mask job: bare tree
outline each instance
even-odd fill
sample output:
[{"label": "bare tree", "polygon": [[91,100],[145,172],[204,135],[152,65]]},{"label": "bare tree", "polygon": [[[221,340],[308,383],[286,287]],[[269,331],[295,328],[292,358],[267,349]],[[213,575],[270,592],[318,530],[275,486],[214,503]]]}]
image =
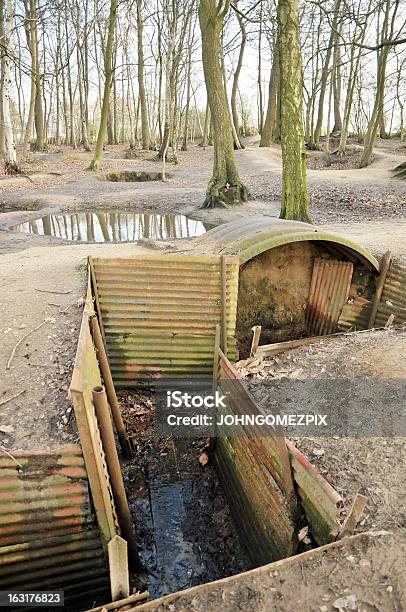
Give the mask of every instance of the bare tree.
[{"label": "bare tree", "polygon": [[[11,60],[13,45],[13,25],[14,13],[12,0],[7,0],[7,6],[5,20],[5,26],[1,28],[4,33],[3,43],[3,48],[4,54],[2,58],[1,93],[1,116],[3,124],[4,144],[4,169],[6,174],[17,174],[19,170],[17,163],[16,146],[15,146],[10,109],[11,83]],[[3,0],[0,0],[0,18],[3,22],[4,11]]]},{"label": "bare tree", "polygon": [[212,120],[214,147],[214,161],[212,177],[208,185],[204,207],[228,206],[249,200],[249,191],[240,178],[234,155],[234,146],[228,102],[224,82],[222,68],[222,61],[221,34],[225,18],[230,8],[230,0],[200,0],[199,11],[199,17],[202,39],[202,60],[208,99]]},{"label": "bare tree", "polygon": [[279,49],[281,89],[281,136],[283,171],[281,218],[297,220],[306,222],[310,220],[309,213],[303,127],[302,119],[303,109],[302,74],[302,66],[299,36],[299,13],[297,0],[279,0],[278,5]]}]

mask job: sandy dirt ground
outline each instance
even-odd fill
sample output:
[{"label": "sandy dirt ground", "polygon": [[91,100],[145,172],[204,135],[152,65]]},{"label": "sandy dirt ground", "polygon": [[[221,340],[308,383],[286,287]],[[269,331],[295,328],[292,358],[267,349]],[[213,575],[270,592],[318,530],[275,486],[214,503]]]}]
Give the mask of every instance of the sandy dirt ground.
[{"label": "sandy dirt ground", "polygon": [[[3,254],[0,258],[0,281],[2,288],[2,298],[0,304],[1,335],[0,394],[0,444],[5,448],[22,450],[55,448],[68,441],[77,440],[69,425],[71,405],[67,398],[79,330],[86,283],[86,261],[88,255],[101,256],[128,256],[145,252],[142,247],[129,244],[111,245],[84,245],[32,248],[16,253]],[[7,399],[20,392],[24,392],[17,398],[1,405]],[[18,342],[20,342],[7,369],[10,358]]]},{"label": "sandy dirt ground", "polygon": [[[5,451],[54,448],[77,439],[67,394],[75,353],[85,287],[86,256],[129,256],[159,247],[173,251],[190,249],[190,242],[181,241],[169,244],[68,244],[50,237],[30,236],[6,230],[9,225],[61,210],[124,209],[134,211],[181,212],[214,224],[257,214],[278,215],[281,179],[280,150],[276,147],[264,150],[251,143],[246,150],[237,152],[241,173],[257,199],[233,210],[201,211],[200,207],[210,172],[212,151],[195,147],[179,155],[180,164],[172,169],[174,177],[166,183],[109,183],[84,170],[90,155],[83,152],[52,152],[48,155],[38,156],[24,169],[28,176],[0,179],[0,275],[2,290],[0,306],[0,445]],[[260,579],[247,578],[199,598],[155,608],[169,610],[231,610],[242,609],[315,610],[401,610],[406,608],[404,588],[404,524],[404,502],[401,498],[405,475],[401,473],[402,442],[391,439],[388,443],[357,441],[351,447],[334,440],[328,445],[326,440],[302,442],[304,450],[348,501],[357,491],[364,491],[369,499],[365,520],[359,529],[384,528],[394,534],[332,554],[331,558],[288,569],[286,577],[264,573]],[[367,246],[380,256],[390,247],[396,256],[406,257],[406,183],[391,178],[391,170],[402,158],[403,151],[386,148],[377,150],[373,164],[366,171],[349,168],[309,170],[309,186],[314,220]],[[362,369],[369,362],[368,376],[386,376],[386,362],[405,373],[404,355],[406,350],[404,334],[372,338],[366,334],[357,344],[347,341],[329,349],[323,344],[319,357],[305,353],[294,358],[310,364],[305,373],[310,375],[316,359],[323,360],[332,374],[345,365]],[[157,171],[160,165],[148,160],[149,154],[141,154],[139,159],[126,159],[124,147],[113,147],[106,152],[100,175],[108,171],[130,169]],[[335,600],[352,595],[348,597],[341,606]]]},{"label": "sandy dirt ground", "polygon": [[[405,436],[405,414],[401,423],[392,413],[389,405],[384,403],[387,396],[384,386],[390,381],[390,395],[404,396],[406,373],[406,329],[374,331],[328,339],[284,353],[266,361],[266,374],[247,380],[250,391],[266,411],[270,405],[268,400],[272,397],[272,405],[282,407],[288,402],[299,412],[310,408],[318,412],[321,407],[329,416],[341,411],[343,420],[350,400],[346,393],[350,386],[342,383],[354,381],[369,382],[359,416],[363,423],[362,429],[345,428],[349,434],[341,432],[340,425],[332,438],[322,432],[311,437],[295,437],[291,440],[312,462],[339,493],[343,499],[342,516],[346,514],[356,495],[360,493],[368,497],[368,503],[358,529],[404,529],[406,525],[406,509],[404,485],[406,477],[406,447]],[[368,419],[378,420],[385,414],[382,424],[382,433],[374,429],[375,437],[368,437]],[[353,392],[359,393],[361,389],[353,386]],[[290,387],[292,394],[286,392]]]},{"label": "sandy dirt ground", "polygon": [[130,609],[142,612],[218,612],[234,612],[238,610],[261,612],[272,610],[279,612],[289,612],[300,610],[308,612],[344,612],[348,611],[367,612],[401,612],[405,609],[406,597],[404,576],[405,572],[404,560],[406,549],[406,539],[386,533],[370,537],[357,536],[340,547],[334,546],[315,550],[296,557],[259,568],[242,575],[199,587]]}]

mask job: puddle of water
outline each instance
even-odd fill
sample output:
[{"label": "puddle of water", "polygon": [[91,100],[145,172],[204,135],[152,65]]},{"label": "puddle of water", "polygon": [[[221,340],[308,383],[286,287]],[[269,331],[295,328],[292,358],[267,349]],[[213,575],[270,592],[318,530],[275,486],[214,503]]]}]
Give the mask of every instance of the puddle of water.
[{"label": "puddle of water", "polygon": [[165,240],[196,237],[205,233],[208,228],[200,221],[193,220],[183,215],[177,214],[156,214],[144,213],[95,211],[97,212],[90,212],[66,213],[47,215],[31,221],[11,226],[9,229],[16,231],[44,236],[51,236],[66,240],[74,241],[102,243],[107,242],[134,242],[143,238],[158,240]]}]

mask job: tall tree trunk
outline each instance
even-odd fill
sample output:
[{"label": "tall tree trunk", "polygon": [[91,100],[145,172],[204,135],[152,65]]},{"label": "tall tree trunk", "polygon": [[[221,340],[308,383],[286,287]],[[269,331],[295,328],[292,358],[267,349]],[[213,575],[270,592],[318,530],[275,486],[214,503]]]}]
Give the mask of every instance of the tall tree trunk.
[{"label": "tall tree trunk", "polygon": [[201,147],[205,148],[208,146],[209,142],[210,119],[210,107],[208,103],[207,102],[206,108],[204,125],[203,132],[202,140],[200,144]]},{"label": "tall tree trunk", "polygon": [[376,136],[380,122],[381,114],[383,110],[384,91],[385,85],[387,60],[389,53],[390,47],[384,47],[378,56],[377,63],[378,68],[377,85],[375,100],[373,109],[364,142],[363,154],[361,159],[360,168],[368,166],[371,162],[372,154]]},{"label": "tall tree trunk", "polygon": [[270,147],[273,140],[275,140],[277,123],[279,90],[280,82],[279,53],[279,47],[278,40],[276,40],[273,46],[273,56],[271,72],[269,84],[269,91],[266,117],[261,135],[260,147]]},{"label": "tall tree trunk", "polygon": [[137,39],[138,61],[138,68],[137,73],[138,79],[139,95],[141,111],[141,122],[142,144],[143,149],[148,150],[151,148],[151,141],[149,124],[147,100],[145,91],[144,62],[143,39],[143,29],[142,0],[137,0]]},{"label": "tall tree trunk", "polygon": [[[374,143],[383,112],[385,87],[387,61],[391,49],[391,45],[387,45],[377,50],[377,81],[375,101],[364,142],[364,148],[360,166],[362,169],[370,164],[372,156]],[[385,12],[379,41],[384,42],[393,38],[396,17],[399,6],[399,1],[392,4],[392,0],[386,0]],[[391,15],[392,5],[393,10]]]},{"label": "tall tree trunk", "polygon": [[335,53],[334,58],[335,68],[333,76],[333,84],[334,106],[334,125],[332,131],[334,133],[340,133],[342,129],[342,121],[340,105],[341,105],[341,91],[342,87],[341,70],[341,55],[340,50],[339,39],[336,35],[335,49]]},{"label": "tall tree trunk", "polygon": [[[4,56],[2,64],[1,100],[2,104],[2,115],[4,135],[4,169],[6,174],[17,174],[19,171],[17,163],[16,149],[13,132],[10,109],[11,83],[11,59],[13,51],[13,42],[12,38],[13,32],[13,19],[14,17],[12,0],[7,0],[7,11],[5,21],[3,46],[4,50]],[[0,5],[0,19],[3,20],[4,8],[1,0]]]},{"label": "tall tree trunk", "polygon": [[249,193],[247,188],[243,183],[240,178],[235,160],[231,120],[221,66],[221,49],[220,40],[225,17],[229,9],[230,4],[229,0],[219,2],[215,0],[200,0],[199,11],[199,16],[202,38],[202,59],[209,106],[211,112],[214,142],[214,163],[212,177],[208,185],[204,207],[227,206],[243,202],[249,200]]},{"label": "tall tree trunk", "polygon": [[302,121],[303,107],[302,66],[299,36],[299,21],[298,0],[279,0],[277,12],[279,31],[279,45],[281,92],[281,139],[283,170],[282,175],[282,195],[281,218],[297,220],[306,222],[310,221],[309,214],[303,127]]},{"label": "tall tree trunk", "polygon": [[318,113],[313,142],[314,148],[318,149],[320,145],[320,140],[323,120],[325,93],[326,95],[327,82],[330,70],[330,61],[334,45],[334,41],[336,37],[338,19],[340,4],[341,0],[336,0],[335,2],[333,19],[331,31],[326,54],[322,69],[319,100]]},{"label": "tall tree trunk", "polygon": [[[6,59],[6,55],[4,45],[0,47],[0,76],[1,74],[0,83],[0,157],[4,157],[5,147],[5,135],[3,113],[3,97],[4,93],[3,88],[3,84],[4,66]],[[4,41],[4,25],[5,13],[4,0],[0,0],[0,41]]]},{"label": "tall tree trunk", "polygon": [[27,41],[31,57],[31,80],[30,103],[24,139],[23,155],[25,159],[28,156],[30,141],[33,131],[34,121],[36,130],[36,143],[35,147],[38,151],[43,149],[43,124],[42,101],[41,80],[39,70],[38,47],[36,5],[36,0],[25,0],[24,4],[25,10],[25,29]]},{"label": "tall tree trunk", "polygon": [[35,129],[36,133],[35,151],[44,151],[44,119],[42,95],[42,89],[40,68],[38,46],[37,21],[36,0],[30,0],[30,29],[32,45],[34,52],[35,63],[33,65],[35,84],[34,118]]},{"label": "tall tree trunk", "polygon": [[[247,39],[247,33],[243,17],[237,12],[236,15],[239,25],[241,33],[241,42],[237,64],[233,78],[231,97],[231,106],[232,118],[236,134],[238,139],[240,138],[240,125],[237,107],[237,98],[239,78],[241,72]],[[238,0],[233,4],[238,10]]]},{"label": "tall tree trunk", "polygon": [[187,151],[188,147],[189,120],[190,109],[191,93],[191,69],[192,63],[190,55],[191,51],[190,40],[188,45],[189,51],[189,58],[187,70],[187,75],[186,98],[186,104],[184,120],[184,125],[183,140],[181,150],[183,151]]},{"label": "tall tree trunk", "polygon": [[110,5],[108,30],[106,47],[104,57],[104,68],[105,78],[103,99],[100,122],[94,156],[89,167],[90,170],[97,170],[101,159],[106,132],[109,109],[110,95],[113,69],[112,68],[112,58],[116,24],[117,12],[117,6],[118,0],[111,0]]},{"label": "tall tree trunk", "polygon": [[257,74],[258,90],[258,129],[260,135],[262,133],[264,117],[263,104],[262,74],[262,43],[263,21],[263,4],[264,3],[260,2],[259,28],[258,51],[258,70]]}]

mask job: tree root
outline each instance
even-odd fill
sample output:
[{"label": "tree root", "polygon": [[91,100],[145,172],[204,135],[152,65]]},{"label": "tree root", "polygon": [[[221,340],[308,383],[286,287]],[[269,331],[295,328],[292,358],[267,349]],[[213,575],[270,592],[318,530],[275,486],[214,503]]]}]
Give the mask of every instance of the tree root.
[{"label": "tree root", "polygon": [[4,172],[6,175],[13,176],[20,174],[21,174],[21,171],[18,166],[16,162],[8,162],[8,161],[4,163]]},{"label": "tree root", "polygon": [[221,178],[214,181],[210,181],[204,202],[201,208],[205,209],[220,208],[229,208],[247,201],[252,198],[248,189],[241,181],[236,184],[230,185],[226,180]]}]

